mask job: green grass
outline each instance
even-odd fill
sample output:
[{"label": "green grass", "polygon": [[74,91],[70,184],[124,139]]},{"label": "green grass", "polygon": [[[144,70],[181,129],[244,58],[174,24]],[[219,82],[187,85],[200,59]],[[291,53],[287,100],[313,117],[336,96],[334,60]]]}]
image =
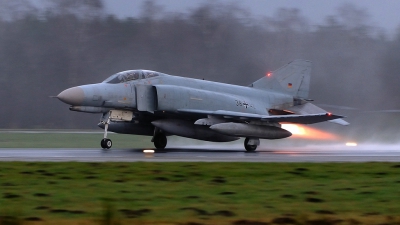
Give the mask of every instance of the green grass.
[{"label": "green grass", "polygon": [[81,224],[95,223],[106,214],[105,209],[122,223],[132,224],[182,224],[193,222],[204,224],[245,224],[250,221],[273,222],[278,218],[293,219],[299,224],[312,224],[312,219],[341,219],[345,221],[339,224],[352,224],[351,219],[367,224],[376,224],[397,221],[400,210],[400,164],[388,163],[209,163],[56,163],[0,162],[0,215],[16,214],[20,218],[40,218],[45,223],[51,221]]},{"label": "green grass", "polygon": [[[1,132],[0,143],[1,148],[100,148],[100,142],[103,137],[103,133],[52,133],[49,130],[49,133],[15,133]],[[152,147],[151,137],[132,135],[109,133],[108,138],[112,139],[113,143],[113,148],[139,148]]]}]

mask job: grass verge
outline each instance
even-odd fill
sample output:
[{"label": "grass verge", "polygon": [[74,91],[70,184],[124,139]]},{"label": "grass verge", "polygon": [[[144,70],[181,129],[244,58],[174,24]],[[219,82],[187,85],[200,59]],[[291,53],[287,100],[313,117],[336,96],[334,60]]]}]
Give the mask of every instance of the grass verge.
[{"label": "grass verge", "polygon": [[72,162],[63,163],[0,162],[0,224],[80,224],[230,224],[234,225],[247,224],[398,224],[400,208],[400,164],[390,163],[225,163],[79,163]]}]

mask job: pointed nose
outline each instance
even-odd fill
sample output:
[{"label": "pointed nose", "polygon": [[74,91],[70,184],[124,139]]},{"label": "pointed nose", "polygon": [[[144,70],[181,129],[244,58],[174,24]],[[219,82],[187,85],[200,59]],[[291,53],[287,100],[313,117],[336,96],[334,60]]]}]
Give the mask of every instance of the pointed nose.
[{"label": "pointed nose", "polygon": [[68,104],[75,106],[81,106],[84,100],[84,92],[82,88],[78,87],[72,87],[61,92],[57,97],[58,99],[67,104]]}]

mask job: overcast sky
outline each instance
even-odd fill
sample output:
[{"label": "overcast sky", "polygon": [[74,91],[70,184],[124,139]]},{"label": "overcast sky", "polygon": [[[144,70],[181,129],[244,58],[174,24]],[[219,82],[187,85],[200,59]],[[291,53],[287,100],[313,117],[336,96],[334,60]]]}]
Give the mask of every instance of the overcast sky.
[{"label": "overcast sky", "polygon": [[[258,17],[267,16],[273,16],[277,9],[284,7],[287,8],[297,8],[301,10],[302,15],[309,19],[312,25],[323,23],[327,16],[335,14],[338,7],[346,3],[351,3],[362,9],[365,9],[371,17],[370,21],[370,25],[384,28],[388,34],[393,34],[400,23],[400,18],[399,14],[400,8],[400,0],[243,0],[239,1],[235,0],[219,0],[219,2],[225,3],[234,2],[248,9],[253,15]],[[104,0],[106,11],[120,18],[137,16],[144,0]],[[205,2],[214,2],[211,0],[155,0],[156,3],[163,6],[165,11],[170,12],[177,12],[184,13]]]}]

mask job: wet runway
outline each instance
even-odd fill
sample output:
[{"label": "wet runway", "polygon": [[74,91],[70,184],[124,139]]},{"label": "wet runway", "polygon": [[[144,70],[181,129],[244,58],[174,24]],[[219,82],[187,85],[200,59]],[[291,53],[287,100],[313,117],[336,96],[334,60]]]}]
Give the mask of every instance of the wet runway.
[{"label": "wet runway", "polygon": [[0,161],[50,161],[54,162],[63,161],[92,162],[136,162],[140,161],[159,162],[374,162],[382,161],[387,162],[400,162],[400,146],[384,146],[378,145],[376,146],[346,147],[344,146],[331,146],[327,147],[321,146],[314,146],[294,148],[288,148],[260,149],[253,153],[247,153],[240,148],[232,150],[221,149],[191,148],[175,148],[158,151],[154,153],[143,153],[143,149],[113,149],[109,150],[95,149],[0,149]]}]

